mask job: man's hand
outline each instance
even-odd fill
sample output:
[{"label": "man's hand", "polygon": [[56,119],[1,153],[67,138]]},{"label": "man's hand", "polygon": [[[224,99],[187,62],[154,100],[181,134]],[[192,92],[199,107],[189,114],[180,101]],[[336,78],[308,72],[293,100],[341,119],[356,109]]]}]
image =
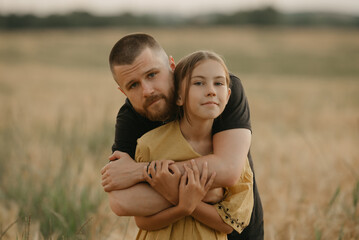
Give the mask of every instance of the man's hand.
[{"label": "man's hand", "polygon": [[102,176],[102,185],[107,193],[108,192],[115,190],[125,189],[134,185],[142,181],[143,181],[143,177],[142,170],[146,163],[136,163],[127,153],[116,151],[109,157],[110,162],[102,168],[101,172]]},{"label": "man's hand", "polygon": [[209,190],[203,200],[203,202],[210,204],[215,204],[223,200],[224,194],[224,188],[219,187],[221,188],[216,188]]},{"label": "man's hand", "polygon": [[151,186],[155,190],[171,203],[177,205],[178,201],[179,189],[179,184],[181,176],[181,173],[177,167],[173,164],[174,162],[170,160],[163,160],[159,161],[153,161],[148,167],[144,167],[143,171],[143,175],[145,179]]}]

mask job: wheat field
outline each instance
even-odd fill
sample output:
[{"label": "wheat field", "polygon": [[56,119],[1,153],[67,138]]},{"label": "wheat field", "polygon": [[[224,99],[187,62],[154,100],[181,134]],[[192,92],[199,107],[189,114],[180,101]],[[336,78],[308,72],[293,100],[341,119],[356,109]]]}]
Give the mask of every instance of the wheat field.
[{"label": "wheat field", "polygon": [[264,209],[265,239],[359,239],[359,31],[351,29],[223,28],[144,29],[97,29],[0,32],[0,239],[134,239],[137,229],[130,217],[116,217],[111,211],[100,183],[100,170],[107,162],[114,136],[115,116],[125,98],[117,89],[109,70],[107,60],[109,52],[115,42],[125,34],[139,31],[151,34],[160,42],[168,53],[178,60],[183,56],[195,50],[206,49],[216,51],[224,57],[230,70],[241,78],[250,104],[253,133],[253,139],[251,148],[258,185]]}]

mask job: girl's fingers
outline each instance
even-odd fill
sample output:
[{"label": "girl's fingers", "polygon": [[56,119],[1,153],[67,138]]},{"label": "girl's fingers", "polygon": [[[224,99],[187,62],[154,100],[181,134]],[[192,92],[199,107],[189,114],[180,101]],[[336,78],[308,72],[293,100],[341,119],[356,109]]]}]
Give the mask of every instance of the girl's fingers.
[{"label": "girl's fingers", "polygon": [[208,163],[206,162],[204,162],[202,171],[201,180],[201,185],[204,186],[205,186],[207,180],[208,174]]},{"label": "girl's fingers", "polygon": [[149,166],[149,173],[148,174],[152,177],[154,177],[156,174],[156,162],[154,161],[155,162],[151,162]]},{"label": "girl's fingers", "polygon": [[158,171],[162,171],[161,170],[163,167],[164,163],[161,159],[161,161],[158,161],[156,165],[156,169],[154,170]]},{"label": "girl's fingers", "polygon": [[205,190],[208,191],[211,187],[214,181],[216,174],[216,172],[213,172],[210,178],[206,184],[205,186]]},{"label": "girl's fingers", "polygon": [[195,182],[195,178],[194,175],[193,170],[186,165],[184,165],[185,168],[188,174],[188,181],[189,183],[193,183]]},{"label": "girl's fingers", "polygon": [[196,182],[199,182],[200,176],[199,170],[197,165],[195,161],[195,160],[192,159],[191,162],[192,167],[194,175],[194,180],[195,178]]},{"label": "girl's fingers", "polygon": [[152,179],[148,174],[147,170],[147,166],[145,166],[143,170],[143,174],[144,178],[147,182],[151,184],[152,180]]},{"label": "girl's fingers", "polygon": [[188,174],[186,170],[185,173],[182,175],[180,183],[180,188],[184,188],[187,182],[187,180]]},{"label": "girl's fingers", "polygon": [[169,168],[169,164],[168,161],[162,161],[162,163],[161,167],[162,171],[167,172]]},{"label": "girl's fingers", "polygon": [[181,172],[178,167],[174,164],[170,164],[168,168],[175,174],[173,175],[181,175]]}]

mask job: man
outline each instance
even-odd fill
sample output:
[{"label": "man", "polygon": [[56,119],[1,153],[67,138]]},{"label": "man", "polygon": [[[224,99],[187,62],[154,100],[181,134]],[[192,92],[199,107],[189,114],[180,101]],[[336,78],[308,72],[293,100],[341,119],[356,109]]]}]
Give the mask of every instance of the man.
[{"label": "man", "polygon": [[[113,48],[110,55],[110,65],[113,76],[120,89],[127,97],[126,102],[121,108],[117,117],[115,142],[112,149],[114,153],[110,158],[111,162],[102,169],[102,183],[105,191],[109,192],[110,206],[117,215],[142,216],[151,215],[171,206],[169,193],[171,188],[166,181],[159,181],[159,185],[153,189],[144,183],[143,171],[147,166],[143,163],[137,163],[133,160],[135,153],[137,139],[147,132],[161,125],[168,120],[171,115],[173,98],[173,72],[175,65],[173,59],[168,57],[164,50],[151,36],[144,34],[132,34],[120,39]],[[215,187],[224,187],[234,185],[240,177],[247,154],[253,171],[253,165],[249,151],[251,136],[250,118],[248,104],[240,80],[231,74],[232,92],[230,99],[224,112],[215,122],[213,128],[213,154],[194,159],[200,167],[204,162],[208,162],[209,172],[216,171]],[[263,216],[261,203],[254,177],[254,206],[250,224],[240,235],[234,231],[227,237],[230,239],[263,239]],[[183,162],[176,162],[176,166],[183,171]],[[164,178],[170,179],[170,170]]]}]

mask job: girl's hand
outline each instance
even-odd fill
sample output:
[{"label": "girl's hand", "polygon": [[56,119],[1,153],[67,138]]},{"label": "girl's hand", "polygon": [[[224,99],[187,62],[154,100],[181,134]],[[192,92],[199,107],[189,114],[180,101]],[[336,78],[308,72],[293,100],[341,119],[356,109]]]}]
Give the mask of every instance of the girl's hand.
[{"label": "girl's hand", "polygon": [[194,160],[191,160],[191,168],[184,164],[185,172],[181,179],[179,190],[179,202],[178,207],[184,210],[187,215],[191,215],[197,206],[202,200],[212,185],[214,181],[215,176],[215,172],[212,173],[208,181],[207,182],[208,172],[208,167],[206,161],[203,167],[202,175],[200,175],[197,165]]},{"label": "girl's hand", "polygon": [[147,170],[147,165],[143,171],[143,175],[145,179],[151,186],[155,190],[160,194],[168,201],[176,206],[178,204],[179,186],[180,179],[181,177],[181,173],[179,169],[174,165],[174,161],[168,160],[162,160],[160,161],[152,161]]}]

